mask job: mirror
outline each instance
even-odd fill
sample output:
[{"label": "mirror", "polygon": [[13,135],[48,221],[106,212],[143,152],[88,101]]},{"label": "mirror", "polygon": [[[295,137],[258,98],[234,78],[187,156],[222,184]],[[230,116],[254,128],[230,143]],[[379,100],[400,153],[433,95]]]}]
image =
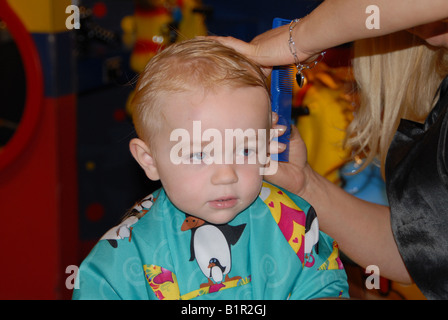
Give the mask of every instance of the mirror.
[{"label": "mirror", "polygon": [[6,167],[17,159],[24,151],[35,132],[36,127],[42,114],[42,110],[44,95],[44,81],[39,54],[32,37],[18,16],[11,8],[6,0],[0,0],[0,21],[1,25],[0,42],[0,146],[0,172]]},{"label": "mirror", "polygon": [[0,19],[0,109],[0,149],[4,147],[15,133],[21,120],[25,107],[26,85],[26,81],[24,68],[19,50],[5,22]]}]

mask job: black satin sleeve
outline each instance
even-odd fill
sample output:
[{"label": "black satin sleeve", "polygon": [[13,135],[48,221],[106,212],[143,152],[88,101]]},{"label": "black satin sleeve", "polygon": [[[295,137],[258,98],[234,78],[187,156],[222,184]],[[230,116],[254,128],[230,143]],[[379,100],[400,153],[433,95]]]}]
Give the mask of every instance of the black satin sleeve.
[{"label": "black satin sleeve", "polygon": [[422,293],[429,299],[448,299],[448,158],[448,76],[442,83],[439,89],[439,100],[423,124],[402,120],[388,152],[386,163],[386,185],[391,214],[392,230],[401,255],[410,274]]}]

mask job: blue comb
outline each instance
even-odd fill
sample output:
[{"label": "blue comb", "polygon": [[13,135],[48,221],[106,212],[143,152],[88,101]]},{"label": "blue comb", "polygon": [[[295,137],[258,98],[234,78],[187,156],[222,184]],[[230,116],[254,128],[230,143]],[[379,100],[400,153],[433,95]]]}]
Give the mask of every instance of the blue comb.
[{"label": "blue comb", "polygon": [[[282,153],[271,155],[272,160],[281,161],[285,162],[289,161],[289,145],[291,121],[292,98],[294,75],[294,65],[289,65],[287,66],[275,66],[272,71],[271,78],[271,101],[272,111],[277,113],[279,117],[278,124],[286,126],[286,132],[281,136],[273,140],[286,144],[286,149]],[[279,18],[274,18],[273,23],[273,29],[283,25],[289,24],[291,20],[287,20]]]}]

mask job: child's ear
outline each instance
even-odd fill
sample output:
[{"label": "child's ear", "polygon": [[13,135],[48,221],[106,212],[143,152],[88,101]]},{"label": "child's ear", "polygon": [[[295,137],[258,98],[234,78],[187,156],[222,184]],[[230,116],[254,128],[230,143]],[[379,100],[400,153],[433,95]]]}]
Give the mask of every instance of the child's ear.
[{"label": "child's ear", "polygon": [[146,143],[140,139],[135,138],[130,141],[130,150],[132,154],[135,159],[144,170],[148,178],[154,181],[159,180],[159,176],[156,164],[154,159],[151,154],[150,150]]}]

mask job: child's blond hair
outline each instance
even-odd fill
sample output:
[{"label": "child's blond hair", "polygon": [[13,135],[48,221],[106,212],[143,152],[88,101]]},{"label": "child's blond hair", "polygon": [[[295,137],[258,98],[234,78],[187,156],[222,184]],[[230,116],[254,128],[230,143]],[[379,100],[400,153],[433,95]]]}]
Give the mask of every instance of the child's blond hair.
[{"label": "child's blond hair", "polygon": [[140,76],[131,105],[132,118],[138,136],[149,145],[163,124],[163,97],[168,94],[200,88],[207,90],[212,90],[222,86],[228,86],[236,88],[243,87],[261,87],[265,89],[269,100],[269,92],[266,82],[266,77],[259,66],[234,50],[221,44],[216,41],[205,38],[196,38],[173,44],[159,53],[151,59]]}]

